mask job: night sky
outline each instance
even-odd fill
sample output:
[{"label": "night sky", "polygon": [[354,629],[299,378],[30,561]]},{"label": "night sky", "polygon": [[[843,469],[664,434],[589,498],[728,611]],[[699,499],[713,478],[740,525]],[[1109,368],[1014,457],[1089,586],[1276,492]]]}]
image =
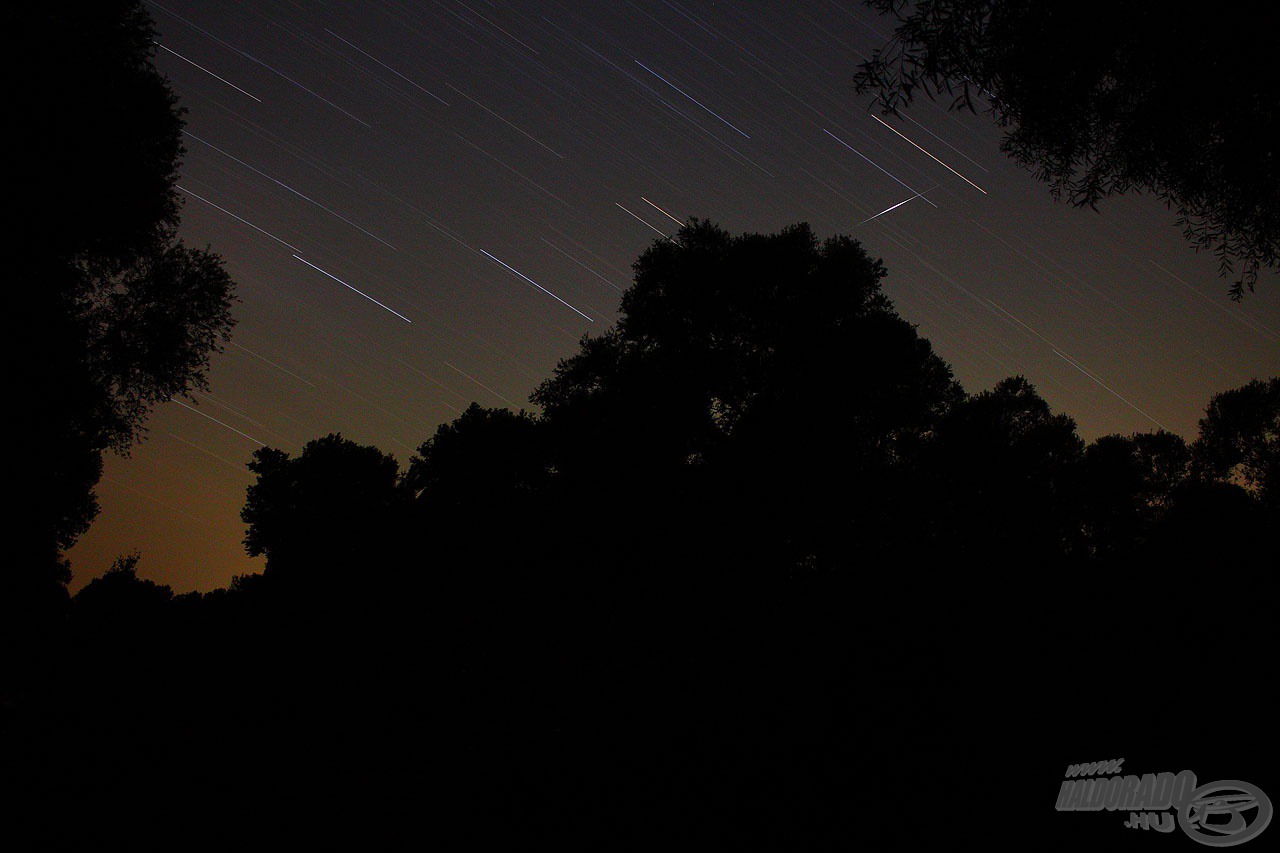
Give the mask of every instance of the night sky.
[{"label": "night sky", "polygon": [[884,289],[974,393],[1013,373],[1026,375],[1055,409],[1075,416],[1083,438],[1166,428],[1190,438],[1211,394],[1280,372],[1280,278],[1267,274],[1242,305],[1230,302],[1213,258],[1193,252],[1162,205],[1148,196],[1109,200],[1098,213],[1052,202],[1045,186],[1001,155],[992,120],[925,101],[882,124],[851,85],[858,63],[887,38],[891,22],[852,2],[653,0],[296,3],[148,2],[159,33],[156,62],[188,110],[182,235],[188,243],[220,252],[240,289],[233,343],[212,361],[211,392],[155,410],[146,440],[126,459],[108,456],[99,492],[103,513],[70,554],[78,589],[126,551],[141,550],[140,574],[182,591],[213,589],[264,565],[245,556],[239,511],[252,478],[244,464],[262,443],[297,454],[305,443],[333,431],[393,453],[401,462],[471,401],[516,409],[582,337],[608,329],[638,254],[689,216],[711,219],[734,234],[808,221],[820,237],[852,233],[890,270]]}]

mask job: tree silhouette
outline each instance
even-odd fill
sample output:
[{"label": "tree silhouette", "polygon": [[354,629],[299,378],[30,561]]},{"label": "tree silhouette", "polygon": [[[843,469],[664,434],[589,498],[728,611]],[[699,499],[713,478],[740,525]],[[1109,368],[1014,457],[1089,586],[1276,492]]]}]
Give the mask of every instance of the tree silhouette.
[{"label": "tree silhouette", "polygon": [[488,409],[474,402],[452,423],[440,425],[433,437],[422,444],[410,463],[405,475],[405,485],[434,512],[472,512],[481,507],[499,502],[505,510],[510,498],[519,495],[535,495],[546,488],[549,475],[539,422],[525,411],[515,414],[506,409]]},{"label": "tree silhouette", "polygon": [[1178,435],[1161,430],[1154,433],[1140,433],[1129,436],[1111,435],[1101,437],[1087,447],[1082,464],[1080,502],[1083,515],[1084,534],[1092,556],[1101,559],[1127,559],[1147,541],[1152,530],[1167,510],[1175,492],[1189,474],[1191,455],[1186,442]]},{"label": "tree silhouette", "polygon": [[[623,296],[619,323],[602,336],[584,338],[578,354],[558,364],[554,376],[536,389],[531,399],[543,408],[559,482],[591,504],[580,509],[590,519],[604,507],[634,521],[636,536],[652,545],[669,536],[704,545],[704,558],[731,565],[745,552],[764,564],[763,550],[780,549],[779,564],[812,566],[835,557],[831,547],[855,527],[868,533],[876,526],[890,474],[930,427],[962,394],[948,367],[894,310],[880,288],[884,267],[851,238],[837,236],[820,243],[806,224],[786,228],[778,233],[734,236],[707,221],[690,220],[673,241],[656,241],[635,264],[635,283]],[[650,554],[648,572],[670,560]],[[629,543],[631,553],[644,553],[643,540]]]},{"label": "tree silhouette", "polygon": [[75,0],[60,4],[15,4],[6,11],[6,23],[14,37],[8,55],[23,70],[27,85],[10,92],[10,109],[24,120],[17,125],[27,166],[40,180],[11,188],[19,194],[14,206],[24,214],[13,223],[20,244],[34,257],[93,259],[93,263],[125,265],[148,248],[158,226],[176,224],[180,202],[174,186],[182,153],[182,111],[166,80],[153,66],[156,32],[143,4],[134,0]]},{"label": "tree silhouette", "polygon": [[105,574],[91,581],[77,593],[72,602],[77,622],[85,632],[95,636],[95,642],[116,641],[123,637],[140,637],[147,642],[155,641],[153,634],[162,616],[167,615],[166,606],[174,600],[172,588],[138,577],[137,572],[140,554],[135,552],[116,559]]},{"label": "tree silhouette", "polygon": [[1211,399],[1199,424],[1199,435],[1192,448],[1195,470],[1202,476],[1225,481],[1238,481],[1265,505],[1280,511],[1280,376],[1265,381],[1254,380],[1241,387],[1217,394]]},{"label": "tree silhouette", "polygon": [[926,495],[942,502],[929,513],[935,520],[938,545],[954,559],[965,553],[989,566],[1017,566],[1031,553],[1043,561],[1060,561],[1078,547],[1074,507],[1077,469],[1084,447],[1071,417],[1055,413],[1023,376],[1005,378],[992,389],[972,396],[953,408],[938,426],[922,459]]},{"label": "tree silhouette", "polygon": [[[517,414],[505,409],[490,409],[473,402],[457,419],[440,425],[433,436],[421,445],[405,471],[403,486],[413,495],[412,526],[415,538],[426,537],[434,542],[433,561],[451,567],[451,572],[430,572],[436,599],[444,587],[482,597],[491,604],[498,598],[521,600],[531,593],[530,585],[548,585],[545,568],[549,543],[545,536],[546,524],[555,511],[550,501],[551,463],[542,422],[522,410]],[[530,565],[538,553],[543,553],[542,566]]]},{"label": "tree silhouette", "polygon": [[258,449],[248,467],[258,478],[249,488],[241,517],[248,527],[244,543],[250,556],[265,556],[268,561],[264,578],[289,595],[333,595],[356,586],[348,584],[353,576],[387,563],[397,529],[402,523],[409,493],[401,486],[396,459],[371,446],[362,446],[335,433],[308,443],[295,459],[277,448]]},{"label": "tree silhouette", "polygon": [[982,102],[1005,131],[1001,149],[1049,184],[1052,194],[1081,207],[1118,193],[1149,191],[1177,211],[1177,222],[1194,246],[1217,254],[1222,275],[1236,275],[1230,293],[1235,300],[1253,288],[1261,270],[1280,263],[1280,164],[1273,155],[1273,141],[1280,133],[1280,109],[1274,97],[1280,74],[1269,58],[1270,32],[1249,14],[1166,15],[1150,5],[1034,0],[866,0],[867,5],[897,19],[893,38],[860,67],[855,79],[858,93],[874,92],[884,113],[896,113],[918,96],[954,95],[953,108]]},{"label": "tree silhouette", "polygon": [[[294,844],[349,833],[363,843],[419,832],[500,849],[539,843],[646,850],[663,845],[832,850],[853,838],[874,850],[938,846],[974,815],[948,768],[1017,767],[1025,777],[1005,793],[1013,828],[1032,837],[1064,763],[1113,742],[1187,754],[1186,720],[1175,714],[1116,729],[1114,709],[1164,708],[1169,680],[1140,656],[1148,650],[1197,679],[1240,664],[1272,634],[1274,513],[1267,507],[1277,379],[1214,397],[1194,449],[1169,432],[1104,437],[1085,448],[1069,415],[1055,412],[1023,376],[966,396],[944,363],[880,292],[882,266],[847,237],[818,242],[806,226],[736,237],[697,220],[642,255],[618,326],[583,343],[535,393],[541,416],[473,405],[422,443],[402,476],[394,457],[331,433],[293,455],[268,447],[255,453],[243,517],[248,551],[268,558],[265,574],[238,577],[227,590],[179,595],[137,576],[137,555],[128,555],[74,598],[62,628],[70,644],[34,695],[0,693],[0,750],[25,796],[4,801],[129,819],[48,821],[56,846],[83,849],[137,835],[135,798],[175,815],[252,781],[289,794],[215,820],[208,831],[236,837],[273,830]],[[1207,690],[1196,709],[1214,719],[1261,719],[1263,691]],[[922,803],[903,820],[866,820],[867,783]],[[1055,828],[1053,849],[1075,849],[1097,840]],[[1217,604],[1206,576],[1219,570],[1231,582]],[[1102,714],[1078,696],[1103,696]]]},{"label": "tree silhouette", "polygon": [[125,452],[141,436],[146,417],[155,404],[205,386],[210,354],[229,336],[233,285],[215,253],[185,247],[176,237],[180,201],[174,184],[181,155],[181,113],[166,81],[152,65],[155,31],[141,3],[111,0],[56,5],[22,4],[6,14],[25,83],[14,91],[10,109],[19,116],[26,169],[39,179],[13,185],[10,203],[17,212],[8,309],[22,319],[18,335],[8,340],[11,364],[19,364],[16,399],[43,402],[21,406],[20,426],[29,444],[6,460],[6,472],[20,495],[15,522],[20,534],[0,574],[0,598],[31,603],[44,595],[58,598],[58,587],[71,576],[60,551],[69,547],[98,513],[93,490],[101,475],[103,451]]}]

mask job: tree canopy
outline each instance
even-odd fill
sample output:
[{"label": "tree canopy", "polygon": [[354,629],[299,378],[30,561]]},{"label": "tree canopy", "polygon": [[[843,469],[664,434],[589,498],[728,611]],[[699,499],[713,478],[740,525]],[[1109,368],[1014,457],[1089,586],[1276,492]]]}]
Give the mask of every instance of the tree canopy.
[{"label": "tree canopy", "polygon": [[25,170],[36,179],[16,182],[10,189],[15,251],[9,257],[14,284],[5,299],[10,315],[22,318],[17,335],[7,339],[12,364],[19,365],[16,398],[31,401],[21,407],[20,427],[30,443],[20,458],[5,461],[20,496],[16,525],[22,536],[0,580],[23,588],[68,581],[70,569],[61,555],[87,528],[99,510],[93,491],[101,475],[103,451],[126,452],[143,435],[146,418],[156,404],[206,387],[210,358],[230,336],[234,285],[217,254],[185,246],[178,237],[180,202],[176,181],[182,155],[182,112],[166,80],[153,65],[155,30],[141,3],[131,0],[19,5],[5,13],[24,85],[14,87],[10,104]]},{"label": "tree canopy", "polygon": [[330,588],[346,580],[346,574],[378,561],[385,555],[388,536],[403,519],[401,513],[408,493],[402,489],[397,460],[372,446],[360,445],[335,433],[308,443],[296,458],[272,447],[257,450],[249,467],[258,477],[248,490],[241,518],[248,525],[245,542],[249,555],[267,557],[267,576],[295,594],[303,590]]},{"label": "tree canopy", "polygon": [[[63,809],[106,804],[131,818],[138,795],[176,809],[224,797],[252,773],[306,809],[296,816],[275,800],[217,825],[237,837],[260,832],[264,816],[294,842],[423,832],[500,849],[533,843],[649,850],[679,839],[694,847],[833,849],[856,837],[871,849],[896,849],[904,839],[901,820],[862,821],[862,779],[927,803],[911,820],[910,850],[945,845],[973,814],[944,767],[1023,766],[1029,783],[1011,788],[1027,837],[1044,828],[1037,812],[1068,762],[1117,736],[1153,755],[1173,742],[1184,761],[1186,720],[1169,714],[1117,735],[1112,714],[1081,713],[1072,684],[1121,708],[1153,708],[1168,697],[1168,677],[1133,655],[1154,648],[1179,672],[1231,674],[1274,634],[1274,458],[1277,380],[1250,383],[1211,400],[1195,443],[1165,432],[1085,440],[1022,375],[967,394],[942,358],[882,293],[883,266],[850,238],[817,239],[806,225],[741,236],[694,220],[641,255],[616,327],[583,341],[534,392],[540,414],[471,406],[422,442],[405,468],[382,450],[331,433],[292,453],[269,447],[255,452],[243,514],[248,552],[267,557],[267,570],[210,593],[180,595],[138,577],[135,555],[83,589],[66,613],[62,651],[31,698],[0,693],[0,734],[16,733],[6,764],[35,800]],[[1210,690],[1198,699],[1202,713],[1236,720],[1265,716],[1264,691]],[[49,821],[78,850],[98,823]],[[1082,835],[1054,834],[1064,850],[1097,842]],[[1258,750],[1256,739],[1242,739],[1233,762]]]},{"label": "tree canopy", "polygon": [[1280,376],[1265,381],[1254,380],[1238,388],[1216,394],[1210,401],[1199,424],[1199,437],[1193,446],[1195,466],[1202,476],[1241,484],[1266,504],[1280,509]]},{"label": "tree canopy", "polygon": [[[805,223],[775,233],[732,235],[709,221],[691,220],[672,241],[657,241],[636,261],[634,285],[623,295],[618,325],[599,337],[583,339],[579,353],[563,361],[530,398],[542,407],[557,472],[576,495],[591,495],[588,513],[602,504],[631,508],[641,531],[649,519],[676,519],[720,529],[718,561],[725,563],[740,543],[725,528],[752,529],[751,518],[785,532],[773,541],[790,554],[779,559],[806,562],[833,555],[819,542],[850,531],[818,521],[834,511],[850,525],[859,512],[825,500],[833,489],[874,506],[877,484],[885,485],[940,415],[963,396],[947,365],[909,323],[898,316],[879,285],[886,271],[857,241],[843,235],[819,241]],[[864,530],[874,526],[869,514],[855,524]],[[709,538],[690,531],[689,540]]]},{"label": "tree canopy", "polygon": [[918,97],[954,96],[952,108],[983,105],[1004,130],[1002,150],[1047,182],[1054,197],[1093,207],[1109,195],[1149,191],[1176,211],[1177,222],[1194,246],[1216,254],[1222,274],[1235,276],[1229,293],[1236,299],[1253,288],[1261,271],[1280,263],[1280,163],[1274,155],[1274,141],[1280,134],[1280,71],[1270,57],[1271,31],[1248,9],[1219,14],[1171,12],[1165,4],[1062,0],[865,0],[867,5],[895,19],[893,37],[861,65],[855,79],[858,93],[873,93],[884,113],[896,113]]}]

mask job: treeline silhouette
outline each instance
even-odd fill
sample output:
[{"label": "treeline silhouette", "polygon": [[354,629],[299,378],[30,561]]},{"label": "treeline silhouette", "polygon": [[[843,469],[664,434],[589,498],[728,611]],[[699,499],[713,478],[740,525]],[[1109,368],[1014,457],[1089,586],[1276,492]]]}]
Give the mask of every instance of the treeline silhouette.
[{"label": "treeline silhouette", "polygon": [[4,305],[10,328],[0,339],[4,362],[13,366],[11,421],[22,447],[2,456],[2,474],[14,497],[4,512],[13,532],[0,563],[0,673],[23,666],[12,645],[28,634],[27,620],[40,621],[65,608],[70,570],[65,554],[98,515],[95,488],[102,476],[104,452],[125,455],[145,435],[145,421],[154,405],[206,388],[210,359],[230,337],[235,288],[217,253],[184,245],[178,234],[183,198],[176,185],[183,149],[184,115],[168,82],[152,63],[159,33],[139,0],[70,0],[55,4],[14,3],[5,8],[7,76],[27,82],[13,91],[9,102],[26,180],[12,182],[6,201],[11,212],[5,247],[7,281]]},{"label": "treeline silhouette", "polygon": [[1051,807],[1067,764],[1125,754],[1136,773],[1183,770],[1248,779],[1275,738],[1254,728],[1226,738],[1196,738],[1209,723],[1265,719],[1263,648],[1274,639],[1274,536],[1280,512],[1280,378],[1215,395],[1192,443],[1168,432],[1107,436],[1089,443],[1020,376],[972,395],[880,289],[886,269],[847,236],[818,241],[806,225],[735,237],[707,221],[690,220],[673,242],[657,241],[639,259],[616,326],[582,343],[531,395],[541,414],[472,406],[425,441],[408,464],[333,433],[292,454],[271,447],[255,452],[245,508],[246,546],[267,568],[214,592],[179,594],[138,576],[139,555],[125,556],[41,627],[38,662],[3,694],[7,776],[51,818],[40,826],[47,842],[94,846],[155,835],[181,847],[230,842],[436,844],[452,849],[505,849],[543,843],[594,849],[922,849],[971,840],[1006,848],[1106,845],[1120,830],[1120,815],[1056,814]]}]

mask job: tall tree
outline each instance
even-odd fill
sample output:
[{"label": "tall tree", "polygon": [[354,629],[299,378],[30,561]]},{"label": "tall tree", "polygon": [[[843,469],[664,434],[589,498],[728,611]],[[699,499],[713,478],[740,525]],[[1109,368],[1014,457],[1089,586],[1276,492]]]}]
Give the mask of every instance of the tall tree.
[{"label": "tall tree", "polygon": [[1045,563],[1063,559],[1076,548],[1075,487],[1077,467],[1085,449],[1071,416],[1055,413],[1024,376],[1004,378],[992,390],[973,395],[952,409],[931,437],[922,463],[927,502],[940,501],[926,513],[933,520],[921,525],[922,533],[931,531],[950,560],[966,555],[989,566],[1022,566],[1031,554]]},{"label": "tall tree", "polygon": [[606,511],[635,521],[636,549],[655,546],[653,524],[670,536],[678,526],[691,541],[707,541],[719,560],[740,547],[762,562],[760,531],[783,550],[776,564],[816,564],[858,548],[851,528],[870,538],[886,503],[879,487],[889,488],[893,473],[940,415],[963,396],[948,366],[897,312],[879,287],[885,268],[848,236],[819,241],[806,224],[791,226],[777,233],[733,236],[710,222],[691,220],[673,241],[656,241],[635,264],[635,283],[624,295],[618,325],[600,337],[583,339],[580,353],[562,362],[531,398],[543,407],[559,475],[592,503],[583,512]]},{"label": "tall tree", "polygon": [[893,38],[861,65],[855,79],[858,93],[874,92],[884,113],[896,113],[920,94],[954,96],[953,105],[972,109],[980,102],[1004,130],[1002,150],[1048,183],[1054,196],[1088,207],[1113,194],[1149,191],[1176,210],[1177,222],[1194,246],[1216,253],[1222,274],[1236,276],[1230,291],[1235,300],[1253,289],[1260,271],[1280,263],[1280,161],[1274,156],[1274,141],[1280,134],[1280,70],[1271,57],[1272,31],[1253,8],[1176,12],[1158,2],[1115,3],[1096,0],[865,0],[867,5],[897,20]]},{"label": "tall tree", "polygon": [[396,459],[372,446],[360,445],[335,433],[308,443],[296,458],[276,448],[258,449],[248,467],[258,478],[249,488],[241,517],[248,526],[245,542],[249,555],[267,557],[266,579],[292,595],[315,593],[330,595],[349,588],[352,573],[372,566],[385,574],[392,549],[410,493],[402,487]]},{"label": "tall tree", "polygon": [[1240,387],[1213,395],[1199,424],[1199,435],[1192,447],[1194,470],[1205,477],[1239,483],[1266,506],[1280,511],[1280,376],[1264,380],[1254,380]]},{"label": "tall tree", "polygon": [[12,49],[7,55],[24,83],[11,91],[10,110],[25,172],[36,179],[10,185],[10,206],[20,214],[11,222],[10,287],[6,289],[6,312],[19,326],[6,340],[8,363],[18,365],[16,399],[25,401],[18,416],[25,446],[6,458],[6,473],[17,497],[15,545],[0,572],[0,598],[26,603],[65,599],[60,587],[71,575],[62,551],[72,545],[97,514],[96,487],[105,450],[125,453],[143,435],[145,419],[155,404],[206,386],[210,357],[230,335],[233,284],[216,253],[186,247],[178,238],[180,199],[175,186],[181,155],[182,112],[170,87],[154,66],[155,32],[147,12],[134,0],[82,0],[58,4],[20,4],[4,12]]},{"label": "tall tree", "polygon": [[1147,540],[1153,528],[1167,512],[1173,496],[1188,475],[1190,463],[1190,451],[1182,437],[1162,430],[1152,433],[1102,436],[1088,446],[1082,459],[1080,496],[1084,535],[1091,554],[1100,559],[1125,560]]}]

